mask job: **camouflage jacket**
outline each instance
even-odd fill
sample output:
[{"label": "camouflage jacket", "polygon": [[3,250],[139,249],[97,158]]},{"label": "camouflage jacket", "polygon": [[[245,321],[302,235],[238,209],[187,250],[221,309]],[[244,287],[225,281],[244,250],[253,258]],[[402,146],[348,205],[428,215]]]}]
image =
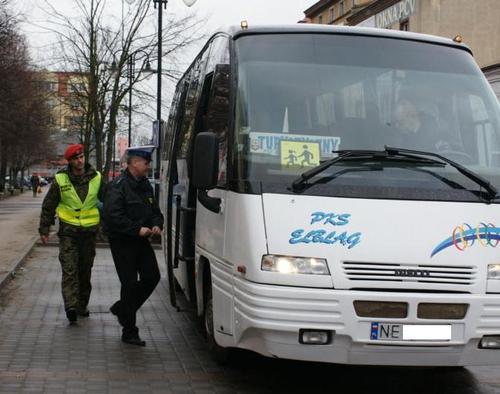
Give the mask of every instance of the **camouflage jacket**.
[{"label": "camouflage jacket", "polygon": [[[40,219],[39,234],[44,235],[49,234],[50,226],[55,223],[55,218],[56,210],[61,198],[59,186],[54,178],[48,192],[43,201]],[[78,195],[82,201],[86,199],[90,180],[97,176],[96,170],[86,163],[84,175],[78,176],[71,173],[68,166],[57,173],[67,173]],[[87,228],[71,225],[60,221],[58,235],[73,235],[82,232],[96,232],[99,226],[87,227]],[[104,194],[104,182],[102,179],[99,191],[98,198],[101,202]]]}]

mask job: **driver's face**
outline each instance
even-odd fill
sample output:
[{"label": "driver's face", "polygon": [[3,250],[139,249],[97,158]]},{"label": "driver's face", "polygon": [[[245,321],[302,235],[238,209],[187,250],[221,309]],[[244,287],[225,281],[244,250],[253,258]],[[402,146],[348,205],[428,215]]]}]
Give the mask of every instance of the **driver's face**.
[{"label": "driver's face", "polygon": [[420,123],[416,107],[410,102],[406,100],[402,100],[398,105],[395,112],[394,117],[394,122],[396,127],[401,130],[409,132],[416,132],[420,126]]}]

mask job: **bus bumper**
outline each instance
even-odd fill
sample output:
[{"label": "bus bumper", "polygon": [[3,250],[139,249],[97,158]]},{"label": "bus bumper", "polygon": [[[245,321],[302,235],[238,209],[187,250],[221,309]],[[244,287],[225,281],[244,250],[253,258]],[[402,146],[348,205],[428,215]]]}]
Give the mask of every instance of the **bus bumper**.
[{"label": "bus bumper", "polygon": [[[447,294],[379,292],[289,287],[258,284],[235,278],[233,298],[224,301],[233,305],[233,331],[231,336],[216,331],[215,340],[222,346],[248,349],[269,357],[346,364],[371,365],[443,366],[500,365],[500,349],[479,349],[479,343],[482,337],[492,335],[500,336],[500,295]],[[373,340],[370,335],[370,327],[374,322],[410,325],[451,325],[451,338],[446,340],[407,341],[397,340]],[[357,317],[353,304],[355,300],[404,302],[408,304],[408,314],[405,319]],[[417,306],[421,303],[464,303],[469,305],[465,318],[459,320],[417,319]],[[323,345],[300,344],[299,335],[300,330],[317,330],[331,333],[331,340]]]}]

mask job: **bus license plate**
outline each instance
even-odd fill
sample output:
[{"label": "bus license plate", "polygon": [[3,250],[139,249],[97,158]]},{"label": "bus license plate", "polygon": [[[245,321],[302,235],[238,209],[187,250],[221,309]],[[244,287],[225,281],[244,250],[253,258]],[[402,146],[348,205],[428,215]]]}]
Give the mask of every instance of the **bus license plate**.
[{"label": "bus license plate", "polygon": [[451,341],[451,325],[410,325],[386,323],[372,322],[371,325],[370,340],[377,340],[402,341]]}]

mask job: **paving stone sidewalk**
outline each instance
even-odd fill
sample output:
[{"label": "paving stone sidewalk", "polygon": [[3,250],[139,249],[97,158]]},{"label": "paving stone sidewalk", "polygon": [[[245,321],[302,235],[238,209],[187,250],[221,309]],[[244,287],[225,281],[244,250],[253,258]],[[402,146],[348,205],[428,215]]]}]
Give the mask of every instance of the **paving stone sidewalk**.
[{"label": "paving stone sidewalk", "polygon": [[71,393],[257,393],[272,392],[267,375],[258,368],[252,371],[252,365],[258,365],[264,358],[250,353],[242,353],[239,365],[224,368],[216,364],[209,355],[204,338],[197,323],[195,314],[180,300],[183,311],[178,312],[170,306],[165,270],[161,251],[157,251],[162,277],[157,289],[139,311],[138,322],[141,336],[148,344],[144,348],[123,344],[120,340],[121,328],[108,308],[119,296],[119,284],[109,249],[98,248],[92,275],[93,288],[89,308],[90,318],[80,318],[77,326],[69,326],[62,303],[57,246],[37,246],[24,262],[22,271],[0,291],[0,393],[44,393],[48,394]]},{"label": "paving stone sidewalk", "polygon": [[93,289],[90,305],[91,317],[79,320],[78,326],[69,326],[63,309],[60,291],[60,270],[57,247],[42,247],[38,246],[28,257],[21,272],[0,291],[0,393],[92,394],[111,393],[339,393],[434,393],[445,394],[500,393],[499,368],[467,369],[410,369],[337,366],[269,359],[247,352],[240,352],[231,364],[223,368],[211,360],[204,338],[197,327],[195,316],[180,299],[183,312],[177,312],[170,306],[161,251],[157,251],[163,278],[154,293],[141,309],[138,318],[138,325],[148,345],[144,348],[123,344],[120,340],[120,327],[108,308],[119,296],[119,284],[109,250],[105,248],[98,249],[93,274]]},{"label": "paving stone sidewalk", "polygon": [[[160,283],[159,288],[141,310],[138,319],[141,335],[147,342],[145,349],[123,344],[120,340],[120,328],[114,316],[109,313],[108,308],[119,295],[119,283],[108,249],[98,249],[93,274],[93,290],[90,306],[91,317],[80,319],[76,327],[68,325],[62,305],[60,290],[60,271],[56,247],[37,247],[25,263],[23,274],[9,283],[0,294],[0,393],[29,392],[58,393],[116,393],[215,392],[219,391],[216,383],[223,371],[210,358],[204,347],[203,338],[184,313],[175,312],[167,307],[165,280]],[[219,385],[223,391],[229,388]]]},{"label": "paving stone sidewalk", "polygon": [[42,200],[48,188],[44,186],[42,195],[33,198],[32,192],[28,190],[21,194],[9,197],[0,201],[0,285],[7,280],[26,254],[30,251],[38,237],[38,225]]}]

